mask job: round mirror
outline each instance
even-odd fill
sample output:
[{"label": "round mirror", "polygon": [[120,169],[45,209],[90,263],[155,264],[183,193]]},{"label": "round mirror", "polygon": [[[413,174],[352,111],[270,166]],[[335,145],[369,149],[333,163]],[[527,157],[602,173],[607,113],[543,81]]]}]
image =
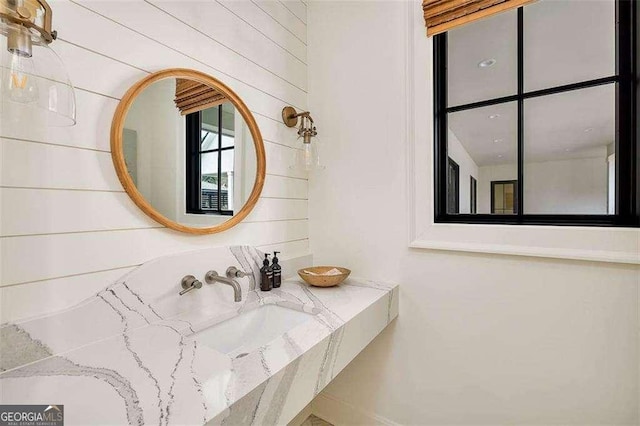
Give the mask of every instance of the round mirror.
[{"label": "round mirror", "polygon": [[201,72],[185,69],[168,69],[148,75],[129,89],[117,107],[111,128],[111,149],[113,162],[118,176],[124,188],[136,205],[157,222],[175,230],[196,234],[209,234],[223,231],[232,227],[246,217],[256,204],[264,184],[265,174],[265,153],[261,134],[251,113],[239,97],[223,83]]}]

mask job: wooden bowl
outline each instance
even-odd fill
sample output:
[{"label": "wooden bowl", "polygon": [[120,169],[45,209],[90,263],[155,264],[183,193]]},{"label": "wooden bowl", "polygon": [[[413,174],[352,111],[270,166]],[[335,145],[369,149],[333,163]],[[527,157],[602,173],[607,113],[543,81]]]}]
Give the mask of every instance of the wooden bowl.
[{"label": "wooden bowl", "polygon": [[[298,270],[298,274],[304,281],[310,285],[320,287],[330,287],[338,285],[346,279],[351,272],[349,269],[340,267],[328,266],[317,266],[313,267],[309,267]],[[343,273],[339,275],[312,275],[304,272],[306,270],[314,273],[321,274],[335,268],[339,270]]]}]

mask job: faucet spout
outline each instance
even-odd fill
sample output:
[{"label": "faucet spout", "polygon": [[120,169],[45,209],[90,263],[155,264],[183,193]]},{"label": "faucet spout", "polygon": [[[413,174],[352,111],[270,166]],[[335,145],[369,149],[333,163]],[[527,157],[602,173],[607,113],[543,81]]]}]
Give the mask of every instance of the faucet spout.
[{"label": "faucet spout", "polygon": [[213,284],[217,282],[228,285],[232,287],[234,291],[234,301],[239,303],[242,299],[242,294],[240,284],[234,279],[220,276],[216,271],[212,270],[207,272],[205,276],[205,281],[209,284]]}]

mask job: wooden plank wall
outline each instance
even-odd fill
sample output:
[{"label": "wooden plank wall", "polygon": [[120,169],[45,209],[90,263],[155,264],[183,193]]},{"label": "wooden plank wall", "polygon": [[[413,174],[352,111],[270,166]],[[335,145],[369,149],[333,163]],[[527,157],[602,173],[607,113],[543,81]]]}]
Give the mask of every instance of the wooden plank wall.
[{"label": "wooden plank wall", "polygon": [[[5,122],[0,128],[0,262],[2,322],[40,315],[72,305],[89,296],[139,264],[158,256],[210,246],[250,243],[268,251],[277,247],[287,257],[308,254],[307,178],[288,170],[296,145],[296,132],[280,123],[281,109],[287,104],[303,110],[307,104],[306,5],[302,0],[266,1],[52,0],[55,27],[60,37],[52,46],[66,65],[77,94],[78,124],[70,128],[37,128],[22,120],[17,127]],[[109,127],[117,102],[131,84],[151,72],[172,66],[198,69],[224,81],[246,101],[263,133],[267,156],[266,185],[257,207],[243,223],[221,235],[189,236],[164,228],[141,213],[123,191],[112,166],[109,148]]]}]

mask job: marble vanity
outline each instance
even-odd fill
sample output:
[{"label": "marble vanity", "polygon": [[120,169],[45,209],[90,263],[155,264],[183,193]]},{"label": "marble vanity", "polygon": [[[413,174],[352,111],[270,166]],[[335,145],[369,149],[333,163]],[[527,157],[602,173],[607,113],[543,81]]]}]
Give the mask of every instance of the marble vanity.
[{"label": "marble vanity", "polygon": [[[47,316],[1,326],[0,399],[2,404],[65,404],[65,424],[157,424],[161,425],[222,424],[286,424],[302,409],[378,334],[398,315],[398,285],[352,278],[337,287],[329,288],[310,287],[298,279],[284,280],[282,287],[268,292],[260,292],[256,280],[263,255],[247,245],[195,251],[162,258],[146,263],[79,305]],[[238,280],[242,288],[242,302],[234,303],[232,287],[219,283],[209,284],[180,296],[180,278],[187,273],[202,279],[208,270],[214,269],[222,274],[230,264],[251,274]]]}]

